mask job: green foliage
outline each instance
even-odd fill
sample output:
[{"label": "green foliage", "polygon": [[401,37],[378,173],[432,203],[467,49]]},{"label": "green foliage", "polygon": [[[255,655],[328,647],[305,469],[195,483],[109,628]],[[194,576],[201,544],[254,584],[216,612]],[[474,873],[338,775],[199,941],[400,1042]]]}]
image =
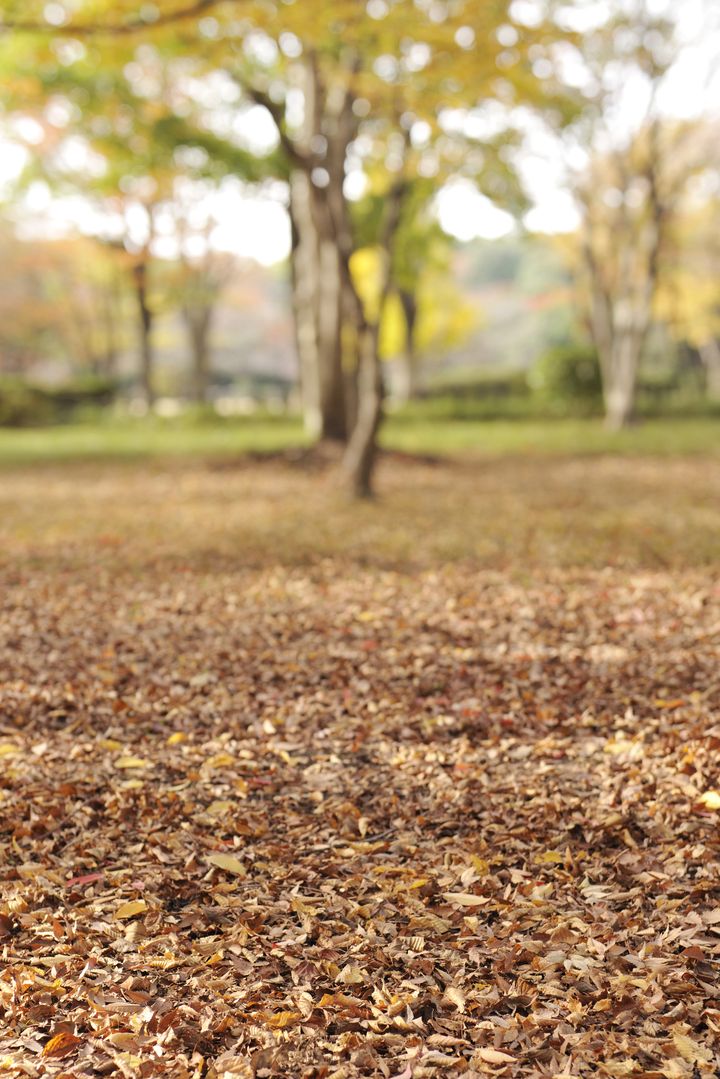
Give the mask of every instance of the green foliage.
[{"label": "green foliage", "polygon": [[594,412],[602,406],[602,384],[599,360],[594,346],[578,343],[556,346],[548,351],[535,363],[528,376],[529,385],[540,398],[554,404],[562,411],[583,412]]},{"label": "green foliage", "polygon": [[90,408],[99,409],[111,404],[117,392],[117,385],[113,380],[86,372],[70,381],[42,392],[51,405],[55,419],[60,420],[72,418],[77,409]]},{"label": "green foliage", "polygon": [[96,411],[109,405],[115,396],[116,386],[111,380],[87,374],[56,387],[40,387],[20,378],[7,376],[0,378],[0,427],[38,427],[71,420],[82,411]]},{"label": "green foliage", "polygon": [[41,390],[16,377],[4,376],[0,380],[0,427],[27,427],[45,424],[53,420],[53,409],[47,395]]}]

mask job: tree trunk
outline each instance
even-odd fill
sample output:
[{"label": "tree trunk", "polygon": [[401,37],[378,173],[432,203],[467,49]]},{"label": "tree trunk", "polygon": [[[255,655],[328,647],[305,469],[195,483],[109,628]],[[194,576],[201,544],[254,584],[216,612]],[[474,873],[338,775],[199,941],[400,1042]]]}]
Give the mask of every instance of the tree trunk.
[{"label": "tree trunk", "polygon": [[153,383],[154,363],[154,351],[152,341],[153,313],[148,301],[148,264],[146,259],[139,259],[133,267],[133,279],[138,307],[139,319],[140,354],[140,383],[144,402],[148,410],[152,410],[155,399]]},{"label": "tree trunk", "polygon": [[381,365],[379,354],[379,325],[366,325],[361,326],[358,346],[359,358],[358,381],[358,406],[357,417],[343,461],[343,469],[353,497],[365,499],[373,496],[372,479],[378,451],[377,436],[383,417],[383,385]]},{"label": "tree trunk", "polygon": [[[298,66],[304,101],[304,120],[294,148],[299,154],[290,176],[290,210],[293,229],[292,271],[293,299],[304,417],[306,430],[315,438],[346,442],[348,433],[342,350],[344,266],[337,234],[338,197],[342,210],[344,171],[347,148],[356,129],[350,102],[344,90],[339,100],[323,85],[316,57],[311,50]],[[311,164],[319,143],[325,147],[325,168],[313,168]],[[319,177],[324,173],[326,185],[322,187]]]},{"label": "tree trunk", "polygon": [[405,325],[405,344],[402,356],[402,377],[399,396],[400,401],[405,403],[416,398],[418,393],[418,359],[416,347],[416,337],[418,310],[418,306],[416,298],[412,293],[404,289],[398,289],[398,297],[402,308]]},{"label": "tree trunk", "polygon": [[642,347],[642,338],[630,330],[616,330],[610,343],[610,348],[604,353],[600,352],[600,358],[603,378],[603,392],[607,430],[618,431],[628,426],[632,420],[634,407],[637,375]]},{"label": "tree trunk", "polygon": [[207,404],[209,399],[210,375],[210,333],[212,322],[212,312],[210,308],[194,309],[186,308],[183,313],[190,339],[192,362],[191,387],[191,396],[195,404],[202,405]]},{"label": "tree trunk", "polygon": [[708,397],[714,401],[720,400],[720,341],[713,338],[703,344],[699,349],[700,356],[706,371],[706,392]]},{"label": "tree trunk", "polygon": [[345,442],[347,433],[342,355],[342,268],[336,242],[323,219],[326,215],[320,203],[323,194],[313,186],[311,177],[301,170],[296,170],[291,180],[291,198],[292,216],[296,238],[292,260],[293,301],[305,428],[314,438]]},{"label": "tree trunk", "polygon": [[351,435],[343,461],[343,470],[353,495],[358,498],[369,498],[373,495],[372,482],[378,451],[378,433],[383,417],[383,402],[384,392],[380,351],[380,332],[384,310],[391,290],[394,244],[401,217],[403,203],[407,188],[403,181],[398,181],[388,194],[382,242],[383,271],[376,319],[372,322],[367,319],[363,303],[353,283],[348,258],[344,263],[347,302],[352,304],[357,336],[358,358],[358,392],[357,419]]}]

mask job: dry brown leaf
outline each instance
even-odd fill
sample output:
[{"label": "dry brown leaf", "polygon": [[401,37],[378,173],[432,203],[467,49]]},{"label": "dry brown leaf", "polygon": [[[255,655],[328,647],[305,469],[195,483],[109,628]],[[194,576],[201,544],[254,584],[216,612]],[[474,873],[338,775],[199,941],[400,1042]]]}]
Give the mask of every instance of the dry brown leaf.
[{"label": "dry brown leaf", "polygon": [[454,903],[459,906],[470,907],[483,905],[489,902],[488,896],[480,896],[470,893],[457,893],[450,892],[442,894],[447,901]]},{"label": "dry brown leaf", "polygon": [[504,1052],[491,1048],[484,1047],[477,1050],[475,1055],[484,1062],[494,1064],[514,1063],[516,1058]]}]

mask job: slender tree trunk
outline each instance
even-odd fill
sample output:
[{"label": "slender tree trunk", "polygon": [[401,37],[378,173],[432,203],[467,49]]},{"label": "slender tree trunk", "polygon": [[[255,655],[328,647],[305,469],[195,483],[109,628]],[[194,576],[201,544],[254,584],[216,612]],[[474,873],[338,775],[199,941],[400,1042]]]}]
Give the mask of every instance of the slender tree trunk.
[{"label": "slender tree trunk", "polygon": [[399,398],[403,403],[418,397],[418,359],[416,345],[416,337],[418,310],[417,299],[412,293],[404,289],[398,289],[398,297],[402,308],[405,325],[405,344],[402,356],[402,378]]},{"label": "slender tree trunk", "polygon": [[117,368],[119,348],[118,343],[117,320],[119,301],[119,292],[117,284],[114,280],[105,291],[103,298],[102,320],[104,335],[104,344],[102,364],[104,376],[113,381],[117,376]]},{"label": "slender tree trunk", "polygon": [[700,355],[706,374],[706,392],[708,397],[714,401],[720,400],[720,341],[712,337],[699,348]]},{"label": "slender tree trunk", "polygon": [[290,207],[294,238],[291,259],[291,276],[292,298],[304,425],[308,436],[317,439],[321,437],[323,429],[320,388],[320,364],[316,304],[316,297],[318,292],[315,247],[309,199],[310,178],[302,170],[296,169],[290,177]]},{"label": "slender tree trunk", "polygon": [[153,382],[154,366],[154,352],[152,340],[153,319],[153,313],[148,300],[148,262],[144,258],[137,261],[133,267],[133,279],[139,315],[140,373],[140,382],[143,398],[149,412],[153,408],[155,398]]},{"label": "slender tree trunk", "polygon": [[212,310],[206,307],[197,310],[185,308],[183,312],[190,340],[192,362],[191,385],[191,395],[194,402],[198,405],[206,404],[209,399],[210,377],[210,333],[212,325]]},{"label": "slender tree trunk", "polygon": [[379,353],[379,326],[364,324],[360,329],[358,345],[359,358],[358,381],[358,408],[356,420],[343,461],[343,468],[353,497],[365,499],[373,496],[372,482],[378,451],[377,435],[383,418],[383,402],[384,394],[381,363]]},{"label": "slender tree trunk", "polygon": [[353,301],[358,343],[358,396],[357,419],[345,453],[342,466],[352,494],[358,498],[370,498],[373,493],[372,483],[378,452],[378,434],[383,417],[383,400],[384,394],[380,348],[380,331],[384,310],[391,290],[394,241],[399,226],[406,189],[404,182],[399,181],[393,187],[388,196],[382,242],[383,269],[377,316],[373,323],[367,319],[362,301],[353,284],[349,269],[349,260],[345,260],[346,284],[349,299]]}]

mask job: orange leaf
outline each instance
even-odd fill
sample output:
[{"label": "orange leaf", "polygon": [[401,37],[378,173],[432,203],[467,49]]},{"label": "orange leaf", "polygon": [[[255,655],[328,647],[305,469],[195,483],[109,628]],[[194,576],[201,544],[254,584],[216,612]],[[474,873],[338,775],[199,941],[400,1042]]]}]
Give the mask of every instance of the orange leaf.
[{"label": "orange leaf", "polygon": [[284,1029],[298,1020],[302,1018],[301,1013],[294,1011],[281,1011],[265,1018],[267,1025],[274,1029]]},{"label": "orange leaf", "polygon": [[42,1055],[46,1057],[50,1056],[59,1057],[67,1055],[75,1050],[82,1042],[81,1038],[67,1031],[63,1031],[50,1039],[46,1044],[43,1049]]}]

